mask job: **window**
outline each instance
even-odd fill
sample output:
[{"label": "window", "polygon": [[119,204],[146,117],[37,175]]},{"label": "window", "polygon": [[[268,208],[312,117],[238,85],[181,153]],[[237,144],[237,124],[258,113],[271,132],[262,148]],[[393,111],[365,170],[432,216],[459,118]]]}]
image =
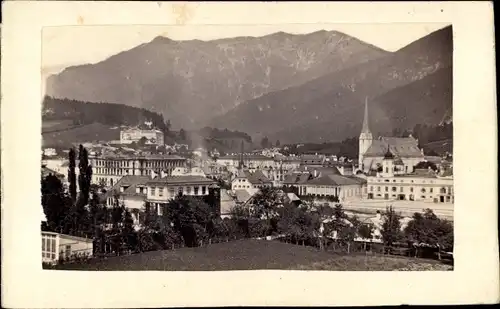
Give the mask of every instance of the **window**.
[{"label": "window", "polygon": [[370,191],[373,192],[373,186],[370,186]]},{"label": "window", "polygon": [[186,188],[186,192],[189,196],[191,193],[191,186],[187,186]]},{"label": "window", "polygon": [[433,188],[430,188],[429,191],[431,193],[433,193]]},{"label": "window", "polygon": [[427,197],[425,196],[421,196],[422,199],[425,199]]},{"label": "window", "polygon": [[175,194],[175,189],[173,187],[169,187],[168,190],[169,190],[169,194],[170,196],[174,196]]},{"label": "window", "polygon": [[379,185],[377,188],[378,193],[379,192],[381,191],[381,187]]},{"label": "window", "polygon": [[194,188],[194,195],[198,195],[199,188],[200,187],[196,186]]},{"label": "window", "polygon": [[403,192],[403,187],[400,187],[400,192]]},{"label": "window", "polygon": [[388,172],[388,167],[386,167],[385,172],[388,173],[389,171]]},{"label": "window", "polygon": [[160,187],[158,191],[159,191],[159,196],[162,197],[163,195],[163,187]]},{"label": "window", "polygon": [[423,187],[421,190],[422,193],[425,193],[426,191],[425,187],[424,189]]},{"label": "window", "polygon": [[202,186],[202,195],[205,195],[206,193],[206,186]]},{"label": "window", "polygon": [[414,188],[412,187],[410,187],[410,192],[413,192],[414,190]]},{"label": "window", "polygon": [[151,187],[151,195],[154,196],[156,195],[156,188],[155,187]]},{"label": "window", "polygon": [[388,192],[388,188],[389,189],[386,185],[385,190],[385,192]]},{"label": "window", "polygon": [[396,192],[397,190],[397,188],[396,187],[392,187],[392,192]]}]

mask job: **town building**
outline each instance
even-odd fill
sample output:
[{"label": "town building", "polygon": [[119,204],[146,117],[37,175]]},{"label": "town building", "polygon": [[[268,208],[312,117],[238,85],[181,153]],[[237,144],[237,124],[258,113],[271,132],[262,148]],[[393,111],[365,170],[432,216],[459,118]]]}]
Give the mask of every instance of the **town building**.
[{"label": "town building", "polygon": [[362,172],[367,173],[373,170],[378,170],[382,164],[386,151],[388,148],[398,161],[402,172],[407,173],[412,173],[415,165],[424,160],[424,156],[423,149],[419,149],[417,140],[411,136],[403,138],[395,137],[380,137],[377,139],[374,138],[372,133],[369,128],[368,117],[368,102],[366,100],[364,118],[361,133],[359,137],[359,146],[358,167]]},{"label": "town building", "polygon": [[124,176],[110,189],[103,195],[106,200],[106,206],[111,207],[117,204],[125,206],[128,210],[134,210],[131,212],[135,223],[139,222],[139,215],[138,211],[144,210],[144,208],[147,196],[147,182],[152,178],[148,176],[131,175],[127,176]]},{"label": "town building", "polygon": [[266,187],[273,187],[273,182],[264,175],[262,171],[258,170],[252,171],[245,169],[241,169],[231,183],[231,190],[234,191],[243,190],[247,192],[251,196],[259,192],[261,188]]},{"label": "town building", "polygon": [[[219,199],[221,195],[216,193],[217,189],[216,183],[214,180],[200,176],[185,175],[181,176],[174,176],[156,177],[150,180],[146,183],[147,189],[146,201],[153,211],[154,211],[160,215],[162,214],[169,200],[174,198],[179,194],[190,196],[201,197],[207,196],[211,194],[216,195]],[[220,200],[218,203],[220,207]],[[215,210],[220,211],[220,209]]]},{"label": "town building", "polygon": [[131,128],[125,129],[120,131],[120,144],[130,144],[134,142],[137,143],[142,140],[145,140],[145,144],[164,145],[164,133],[157,129],[148,129]]},{"label": "town building", "polygon": [[155,154],[135,155],[108,153],[92,153],[89,157],[89,161],[93,168],[92,182],[96,184],[101,184],[107,187],[112,187],[121,178],[128,175],[149,176],[153,174],[159,175],[163,173],[170,174],[173,169],[177,167],[185,167],[186,159],[182,157],[174,155],[157,155]]},{"label": "town building", "polygon": [[53,264],[57,263],[61,259],[68,259],[77,256],[82,256],[91,257],[93,254],[93,240],[86,238],[51,232],[43,231],[41,232],[42,248],[42,262]]},{"label": "town building", "polygon": [[410,201],[417,201],[439,203],[454,203],[453,176],[451,170],[444,170],[436,172],[429,169],[420,170],[416,169],[412,174],[398,172],[396,159],[389,148],[383,158],[381,172],[373,172],[367,176],[367,184],[366,199],[372,199]]},{"label": "town building", "polygon": [[234,175],[236,175],[240,166],[245,168],[250,171],[255,171],[259,170],[268,178],[272,181],[274,186],[281,186],[286,174],[294,170],[300,166],[301,162],[301,157],[278,155],[274,157],[270,157],[259,154],[241,154],[225,156],[218,158],[216,162],[219,166],[224,166],[226,170],[230,172]]},{"label": "town building", "polygon": [[351,175],[353,174],[342,175],[338,168],[334,166],[306,166],[288,175],[284,182],[284,186],[296,188],[296,194],[300,196],[311,196],[319,198],[338,198],[340,202],[351,199],[361,198],[366,182],[364,179]]}]

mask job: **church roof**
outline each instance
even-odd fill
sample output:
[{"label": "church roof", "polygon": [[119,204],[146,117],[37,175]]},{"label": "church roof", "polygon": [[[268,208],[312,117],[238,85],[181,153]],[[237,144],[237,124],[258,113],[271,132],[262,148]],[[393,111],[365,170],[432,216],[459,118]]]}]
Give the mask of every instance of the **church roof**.
[{"label": "church roof", "polygon": [[390,147],[388,147],[386,152],[384,156],[384,159],[394,159],[394,155],[393,154],[390,150]]},{"label": "church roof", "polygon": [[391,137],[381,137],[381,138],[374,140],[363,157],[384,157],[388,148],[393,156],[402,158],[409,157],[423,157],[423,155],[418,147],[418,141],[412,137],[403,138]]},{"label": "church roof", "polygon": [[363,120],[362,131],[360,132],[365,133],[370,133],[368,119],[368,100],[366,97],[365,102],[364,118]]}]

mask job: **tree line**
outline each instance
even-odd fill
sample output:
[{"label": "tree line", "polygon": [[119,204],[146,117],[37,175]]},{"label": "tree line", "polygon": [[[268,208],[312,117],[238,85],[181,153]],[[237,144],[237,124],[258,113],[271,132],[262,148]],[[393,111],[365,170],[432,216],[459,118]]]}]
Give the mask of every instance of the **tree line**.
[{"label": "tree line", "polygon": [[46,120],[52,120],[71,119],[74,125],[81,125],[95,123],[95,122],[107,125],[114,126],[126,125],[131,126],[140,125],[147,121],[151,121],[153,126],[166,133],[170,128],[170,122],[165,120],[161,114],[150,111],[143,108],[134,107],[121,104],[86,102],[68,99],[61,99],[45,96],[43,103],[43,110],[51,112],[45,112],[41,119]]}]

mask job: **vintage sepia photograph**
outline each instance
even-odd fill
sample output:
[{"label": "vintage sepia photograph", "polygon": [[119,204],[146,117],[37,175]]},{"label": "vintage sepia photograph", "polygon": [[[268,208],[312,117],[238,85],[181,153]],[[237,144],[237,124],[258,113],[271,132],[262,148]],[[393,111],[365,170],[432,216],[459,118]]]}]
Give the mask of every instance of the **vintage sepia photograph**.
[{"label": "vintage sepia photograph", "polygon": [[293,270],[366,271],[452,271],[454,262],[453,100],[453,37],[451,24],[414,23],[410,24],[326,24],[255,26],[203,26],[180,29],[173,26],[63,26],[42,28],[42,97],[41,201],[40,214],[43,268],[52,270],[147,271]]}]

